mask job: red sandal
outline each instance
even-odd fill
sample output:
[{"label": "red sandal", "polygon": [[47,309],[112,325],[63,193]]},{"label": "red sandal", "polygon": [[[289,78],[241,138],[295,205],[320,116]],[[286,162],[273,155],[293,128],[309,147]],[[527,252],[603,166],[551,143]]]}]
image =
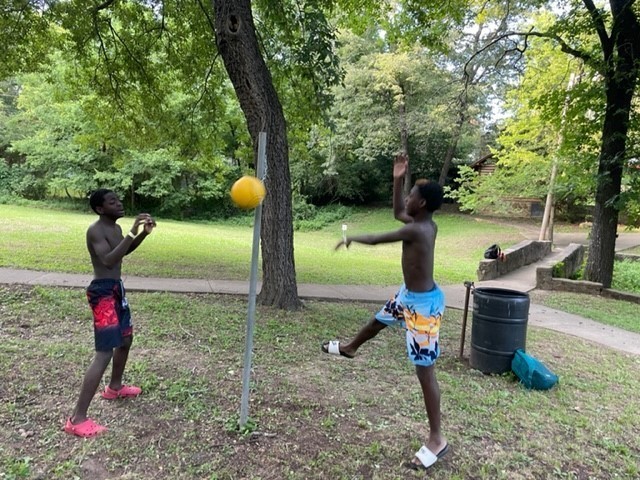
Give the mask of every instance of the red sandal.
[{"label": "red sandal", "polygon": [[94,422],[91,418],[88,418],[84,421],[78,424],[74,424],[71,422],[71,418],[68,418],[64,427],[64,431],[69,434],[85,438],[92,437],[97,435],[107,430],[107,428]]},{"label": "red sandal", "polygon": [[123,385],[120,389],[116,390],[112,389],[107,385],[104,390],[101,394],[102,397],[108,400],[112,400],[120,398],[136,397],[142,392],[141,388],[135,386]]}]

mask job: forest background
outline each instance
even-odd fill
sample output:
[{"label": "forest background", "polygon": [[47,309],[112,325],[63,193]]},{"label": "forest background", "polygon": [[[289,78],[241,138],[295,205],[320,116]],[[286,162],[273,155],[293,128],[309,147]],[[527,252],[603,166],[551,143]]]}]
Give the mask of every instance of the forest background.
[{"label": "forest background", "polygon": [[[0,13],[3,49],[0,115],[0,200],[11,203],[22,201],[64,202],[85,209],[87,193],[100,186],[108,186],[120,192],[129,210],[145,210],[169,218],[210,219],[238,215],[227,195],[233,181],[254,168],[258,124],[268,125],[281,105],[284,123],[267,128],[276,147],[267,147],[271,170],[262,235],[265,288],[277,283],[269,303],[288,307],[297,304],[289,227],[304,225],[310,229],[344,216],[344,206],[389,202],[391,161],[399,150],[410,154],[413,178],[432,177],[447,187],[449,199],[467,211],[509,214],[509,197],[545,198],[549,192],[550,171],[557,170],[552,186],[557,215],[574,220],[595,220],[586,277],[610,284],[618,213],[628,225],[638,224],[640,213],[635,88],[638,64],[623,45],[633,45],[639,52],[636,5],[625,2],[466,1],[442,2],[383,1],[213,2],[213,10],[198,2],[108,0],[88,7],[65,1],[3,1]],[[249,49],[232,56],[227,49],[238,25],[251,27],[242,31],[254,34],[259,56]],[[273,85],[274,97],[255,113],[249,89],[261,88],[260,83]],[[492,176],[480,176],[468,166],[491,153],[499,166]],[[250,70],[263,59],[266,69]]]}]

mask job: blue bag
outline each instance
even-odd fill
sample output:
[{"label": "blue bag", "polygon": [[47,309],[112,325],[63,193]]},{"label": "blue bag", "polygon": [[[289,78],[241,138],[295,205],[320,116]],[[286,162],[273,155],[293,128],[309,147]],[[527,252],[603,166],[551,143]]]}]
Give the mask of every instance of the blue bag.
[{"label": "blue bag", "polygon": [[552,372],[541,362],[521,349],[517,349],[512,360],[512,370],[521,381],[526,388],[540,390],[546,390],[552,388],[558,381],[558,376]]}]

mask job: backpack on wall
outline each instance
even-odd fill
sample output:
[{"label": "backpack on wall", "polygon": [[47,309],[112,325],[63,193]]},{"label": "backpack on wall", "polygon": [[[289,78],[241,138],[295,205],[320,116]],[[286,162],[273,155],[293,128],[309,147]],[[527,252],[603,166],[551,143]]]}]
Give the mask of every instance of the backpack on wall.
[{"label": "backpack on wall", "polygon": [[493,244],[485,250],[484,254],[484,258],[487,259],[497,259],[499,258],[501,254],[501,250],[499,246],[497,244]]},{"label": "backpack on wall", "polygon": [[540,390],[547,390],[553,387],[558,381],[558,376],[549,370],[542,362],[530,355],[521,349],[517,349],[512,360],[512,370],[521,381],[526,388]]}]

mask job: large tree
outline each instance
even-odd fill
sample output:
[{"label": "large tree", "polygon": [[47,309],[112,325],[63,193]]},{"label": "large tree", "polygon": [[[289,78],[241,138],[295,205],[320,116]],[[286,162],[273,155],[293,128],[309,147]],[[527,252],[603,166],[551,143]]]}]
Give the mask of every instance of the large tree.
[{"label": "large tree", "polygon": [[[458,144],[466,130],[470,129],[473,124],[477,125],[482,116],[486,127],[491,127],[491,103],[503,98],[505,89],[513,79],[521,56],[516,52],[482,48],[501,36],[533,8],[531,1],[490,2],[470,1],[460,28],[453,29],[448,34],[450,40],[444,49],[441,49],[440,62],[454,72],[458,80],[456,84],[456,94],[449,108],[453,113],[455,118],[451,125],[450,143],[445,154],[439,180],[440,185],[444,185],[455,157],[458,153]],[[475,153],[478,157],[487,153],[486,146],[479,145]]]},{"label": "large tree", "polygon": [[262,224],[261,236],[262,240],[263,282],[260,298],[262,303],[283,308],[297,308],[299,304],[295,274],[293,250],[293,229],[291,199],[291,184],[288,159],[287,129],[284,114],[269,71],[260,52],[250,0],[214,0],[216,42],[244,113],[257,157],[259,132],[266,132],[266,176],[264,180],[268,195],[263,207],[265,220]]},{"label": "large tree", "polygon": [[[556,8],[557,20],[548,28],[532,25],[521,31],[508,31],[483,48],[489,48],[499,43],[506,46],[505,51],[526,52],[531,38],[540,37],[552,41],[563,52],[582,61],[586,66],[599,74],[593,79],[601,81],[604,100],[604,111],[595,117],[601,122],[601,131],[595,197],[595,208],[585,275],[586,279],[600,283],[609,288],[612,282],[619,211],[622,206],[621,188],[623,172],[628,159],[627,146],[634,97],[639,74],[640,46],[640,26],[638,20],[639,7],[634,0],[611,0],[598,6],[591,0],[572,0]],[[560,87],[564,92],[566,84]]]},{"label": "large tree", "polygon": [[[279,72],[280,88],[303,91],[312,115],[327,105],[326,87],[341,80],[333,49],[333,30],[327,22],[324,12],[334,2],[308,0],[304,5],[294,2],[258,2],[257,7],[261,13],[266,41],[261,43],[258,39],[251,1],[214,1],[212,7],[198,0],[183,2],[171,0],[144,1],[138,0],[106,0],[102,2],[76,2],[25,0],[2,7],[0,41],[17,49],[34,50],[47,42],[25,41],[35,25],[42,31],[55,31],[67,53],[74,53],[82,78],[89,80],[96,92],[113,101],[136,132],[147,122],[137,122],[135,113],[161,121],[174,83],[179,82],[182,89],[200,91],[196,103],[212,108],[211,121],[215,122],[215,112],[220,106],[215,93],[224,84],[217,59],[221,58],[238,97],[256,153],[259,131],[267,132],[267,196],[265,200],[262,231],[263,285],[260,302],[290,310],[300,306],[295,278],[290,182],[286,123],[275,85],[264,57],[270,57],[270,67]],[[11,56],[2,66],[4,74],[34,68],[35,60],[21,63]]]},{"label": "large tree", "polygon": [[[583,3],[591,19],[591,24],[600,42],[602,58],[596,63],[604,79],[606,106],[603,122],[596,193],[595,211],[585,275],[588,280],[602,283],[606,287],[610,287],[612,282],[619,211],[619,199],[624,166],[626,161],[627,138],[633,100],[638,79],[640,55],[640,25],[638,21],[638,7],[634,0],[609,0],[610,12],[596,7],[591,0],[584,0]],[[595,59],[586,52],[574,51],[570,47],[568,52],[584,58],[593,64]]]},{"label": "large tree", "polygon": [[[604,102],[598,72],[588,71],[582,61],[566,55],[546,38],[534,38],[529,41],[526,52],[526,67],[516,87],[508,90],[503,107],[506,116],[501,121],[496,147],[492,151],[499,165],[492,175],[474,175],[471,169],[464,169],[460,178],[461,185],[454,193],[463,208],[478,211],[489,210],[507,213],[513,206],[504,202],[504,197],[512,197],[518,191],[518,196],[543,198],[548,194],[550,172],[555,164],[557,175],[552,190],[556,211],[565,218],[577,218],[584,213],[584,207],[593,201],[594,196],[598,154],[599,122],[594,121],[598,112],[603,111]],[[532,20],[540,27],[553,24],[557,19],[547,11]]]},{"label": "large tree", "polygon": [[[331,141],[332,155],[325,165],[341,175],[351,170],[353,174],[335,179],[337,186],[363,194],[363,189],[351,187],[360,178],[355,172],[361,171],[384,187],[387,198],[390,186],[388,181],[389,161],[398,150],[407,151],[412,159],[412,173],[420,177],[437,178],[450,137],[450,126],[455,120],[449,109],[451,95],[451,75],[446,69],[436,65],[428,51],[423,47],[399,48],[392,52],[382,41],[376,44],[375,39],[359,39],[352,34],[341,36],[345,44],[341,51],[346,72],[344,85],[336,89],[336,99],[331,118],[334,127]],[[376,168],[383,168],[381,174],[377,175]],[[409,180],[405,185],[412,186]],[[368,165],[365,170],[361,164]]]}]

